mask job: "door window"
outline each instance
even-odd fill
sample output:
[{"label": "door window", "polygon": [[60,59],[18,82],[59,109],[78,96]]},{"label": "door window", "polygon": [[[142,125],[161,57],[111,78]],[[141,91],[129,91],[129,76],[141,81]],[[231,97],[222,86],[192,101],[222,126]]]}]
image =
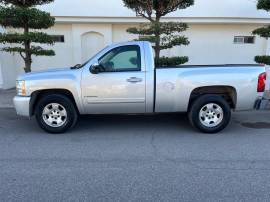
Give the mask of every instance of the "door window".
[{"label": "door window", "polygon": [[113,72],[134,71],[141,71],[141,60],[140,47],[136,45],[131,45],[127,46],[123,46],[112,49],[99,59],[99,63],[102,69],[100,70],[103,72]]}]

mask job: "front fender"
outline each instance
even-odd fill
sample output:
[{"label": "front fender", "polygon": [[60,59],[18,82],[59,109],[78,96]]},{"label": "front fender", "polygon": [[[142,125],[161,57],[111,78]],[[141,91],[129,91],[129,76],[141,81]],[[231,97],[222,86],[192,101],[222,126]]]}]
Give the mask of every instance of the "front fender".
[{"label": "front fender", "polygon": [[33,99],[36,92],[47,91],[59,90],[63,90],[67,91],[71,93],[77,106],[79,112],[83,114],[84,110],[81,97],[81,69],[76,70],[54,71],[26,74],[18,79],[21,80],[25,80],[26,90],[26,94]]}]

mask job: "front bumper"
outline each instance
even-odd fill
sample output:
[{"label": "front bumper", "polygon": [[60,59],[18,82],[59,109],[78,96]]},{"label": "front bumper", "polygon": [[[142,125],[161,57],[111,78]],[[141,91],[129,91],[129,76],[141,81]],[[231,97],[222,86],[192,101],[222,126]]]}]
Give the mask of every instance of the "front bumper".
[{"label": "front bumper", "polygon": [[19,96],[15,96],[13,100],[13,101],[17,114],[22,116],[29,117],[30,117],[30,103],[31,97],[25,97]]}]

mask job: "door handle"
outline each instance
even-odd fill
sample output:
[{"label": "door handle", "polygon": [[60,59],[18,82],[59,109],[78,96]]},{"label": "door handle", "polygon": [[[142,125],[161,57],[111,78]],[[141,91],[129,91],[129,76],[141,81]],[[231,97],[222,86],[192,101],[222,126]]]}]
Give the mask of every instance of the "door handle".
[{"label": "door handle", "polygon": [[134,83],[142,82],[142,79],[141,78],[133,77],[129,77],[131,78],[127,79],[127,82]]}]

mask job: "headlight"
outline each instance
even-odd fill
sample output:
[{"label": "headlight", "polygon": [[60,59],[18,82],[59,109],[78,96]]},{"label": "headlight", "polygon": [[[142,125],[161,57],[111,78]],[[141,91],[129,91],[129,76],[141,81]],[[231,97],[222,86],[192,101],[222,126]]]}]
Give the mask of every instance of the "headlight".
[{"label": "headlight", "polygon": [[26,96],[26,90],[25,81],[16,81],[16,85],[17,95],[22,96]]}]

